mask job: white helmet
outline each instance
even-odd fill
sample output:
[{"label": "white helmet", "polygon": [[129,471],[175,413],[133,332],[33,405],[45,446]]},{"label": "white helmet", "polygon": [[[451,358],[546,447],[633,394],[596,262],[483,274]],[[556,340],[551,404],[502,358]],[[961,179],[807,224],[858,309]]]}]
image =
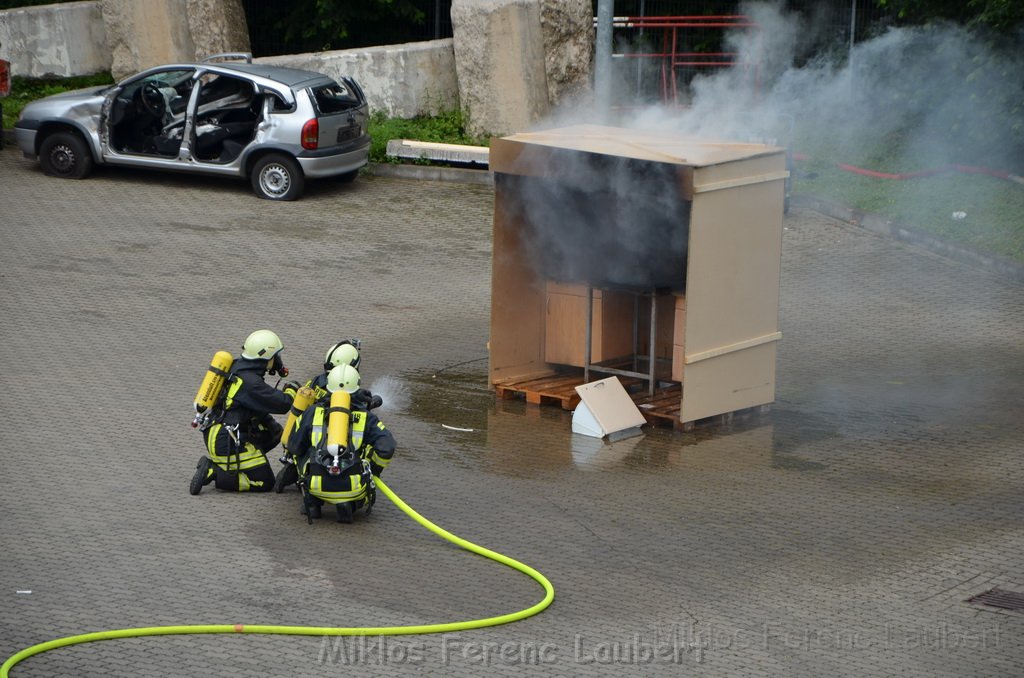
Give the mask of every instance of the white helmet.
[{"label": "white helmet", "polygon": [[325,359],[324,368],[327,372],[338,365],[347,364],[358,369],[360,364],[361,358],[358,347],[352,340],[346,340],[336,343],[328,350]]},{"label": "white helmet", "polygon": [[275,332],[268,330],[257,330],[249,335],[243,344],[241,356],[247,359],[261,359],[270,360],[283,349],[283,343]]},{"label": "white helmet", "polygon": [[360,376],[358,370],[354,367],[348,364],[342,364],[331,369],[327,376],[327,390],[331,393],[341,390],[351,394],[357,391],[360,387]]}]

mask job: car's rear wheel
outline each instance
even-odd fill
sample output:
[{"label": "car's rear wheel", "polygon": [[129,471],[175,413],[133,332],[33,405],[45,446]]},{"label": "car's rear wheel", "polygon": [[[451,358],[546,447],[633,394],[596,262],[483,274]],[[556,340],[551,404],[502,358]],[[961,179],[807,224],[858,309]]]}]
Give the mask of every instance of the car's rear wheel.
[{"label": "car's rear wheel", "polygon": [[301,170],[296,161],[286,155],[276,153],[266,155],[258,160],[252,170],[251,181],[254,192],[261,198],[272,200],[297,200],[301,195],[304,188],[304,177]]},{"label": "car's rear wheel", "polygon": [[44,139],[40,148],[40,165],[44,173],[51,176],[73,179],[81,179],[86,177],[91,173],[93,166],[93,159],[86,143],[79,135],[71,132],[59,132],[51,134]]}]

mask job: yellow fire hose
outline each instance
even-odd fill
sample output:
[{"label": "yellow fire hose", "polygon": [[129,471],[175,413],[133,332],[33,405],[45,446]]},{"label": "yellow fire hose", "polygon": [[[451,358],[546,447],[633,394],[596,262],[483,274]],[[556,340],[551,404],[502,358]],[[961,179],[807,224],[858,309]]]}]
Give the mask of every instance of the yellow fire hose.
[{"label": "yellow fire hose", "polygon": [[166,635],[217,634],[243,633],[279,635],[325,636],[411,635],[461,631],[510,623],[538,614],[549,606],[554,598],[554,587],[540,572],[518,561],[465,540],[435,525],[410,507],[379,478],[375,478],[376,485],[395,505],[421,525],[435,534],[469,551],[498,562],[526,574],[540,584],[545,592],[543,599],[532,606],[513,613],[467,621],[416,625],[373,627],[318,627],[234,624],[165,626],[122,629],[75,635],[44,642],[19,651],[6,660],[0,668],[0,678],[8,678],[11,668],[25,659],[44,652],[62,647],[102,640]]}]

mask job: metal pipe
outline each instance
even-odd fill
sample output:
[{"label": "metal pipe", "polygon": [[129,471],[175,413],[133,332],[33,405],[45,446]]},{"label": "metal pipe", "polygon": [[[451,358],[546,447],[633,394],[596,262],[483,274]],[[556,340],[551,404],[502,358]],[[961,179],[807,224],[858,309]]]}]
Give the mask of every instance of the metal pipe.
[{"label": "metal pipe", "polygon": [[852,67],[854,43],[855,43],[856,17],[856,0],[851,0],[850,36],[849,45],[849,61]]},{"label": "metal pipe", "polygon": [[595,78],[594,82],[595,102],[597,109],[601,115],[606,115],[610,107],[612,54],[612,30],[614,7],[614,0],[598,0],[595,61]]},{"label": "metal pipe", "polygon": [[648,357],[649,361],[649,394],[653,397],[655,390],[656,342],[657,322],[656,291],[651,291],[651,309],[650,328]]}]

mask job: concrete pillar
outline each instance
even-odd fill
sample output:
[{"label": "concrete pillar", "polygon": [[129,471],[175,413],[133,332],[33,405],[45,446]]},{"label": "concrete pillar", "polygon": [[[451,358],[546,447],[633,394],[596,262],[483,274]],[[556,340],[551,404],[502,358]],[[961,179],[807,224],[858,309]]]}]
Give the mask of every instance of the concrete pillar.
[{"label": "concrete pillar", "polygon": [[144,69],[165,63],[190,62],[194,60],[195,48],[189,29],[189,23],[187,18],[188,0],[148,0],[141,2],[134,0],[101,0],[102,13],[109,47],[112,54],[111,73],[116,80]]},{"label": "concrete pillar", "polygon": [[549,101],[552,107],[569,107],[583,105],[591,98],[590,76],[592,68],[595,42],[592,5],[591,0],[542,0],[541,18],[545,47],[545,66]]},{"label": "concrete pillar", "polygon": [[240,0],[187,0],[189,27],[194,47],[194,58],[200,60],[213,54],[229,52],[250,52],[250,43],[246,17]]},{"label": "concrete pillar", "polygon": [[250,47],[246,18],[240,0],[101,0],[102,14],[109,48],[112,54],[111,73],[118,79],[150,67],[166,63],[191,62],[216,53],[249,51]]},{"label": "concrete pillar", "polygon": [[467,131],[475,135],[504,135],[527,130],[546,116],[550,109],[545,69],[545,52],[541,21],[541,0],[453,0],[451,11],[453,29],[455,61],[462,110],[466,118]]}]

